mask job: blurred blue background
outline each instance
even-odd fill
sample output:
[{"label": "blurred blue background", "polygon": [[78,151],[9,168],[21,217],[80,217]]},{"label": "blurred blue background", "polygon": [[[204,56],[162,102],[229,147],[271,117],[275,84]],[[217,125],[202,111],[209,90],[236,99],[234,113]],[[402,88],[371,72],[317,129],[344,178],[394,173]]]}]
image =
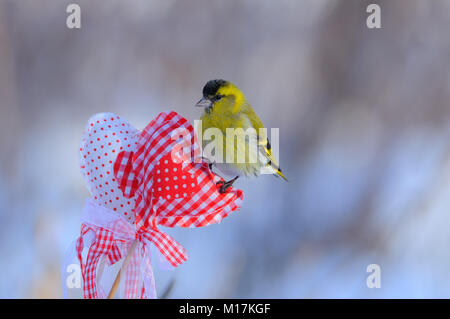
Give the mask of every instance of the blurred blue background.
[{"label": "blurred blue background", "polygon": [[[396,0],[375,2],[381,5],[382,28],[377,30],[366,28],[366,6],[374,1],[344,0],[261,1],[87,0],[67,1],[45,0],[0,0],[0,298],[62,298],[60,264],[68,244],[79,235],[79,216],[88,193],[79,170],[77,148],[87,119],[96,112],[114,112],[141,129],[161,111],[173,109],[192,121],[199,118],[200,110],[194,106],[207,79],[226,78],[241,87],[267,127],[280,127],[280,161],[290,183],[266,176],[236,182],[246,193],[242,209],[219,224],[200,229],[165,229],[188,250],[190,261],[173,271],[162,271],[155,265],[157,288],[160,293],[173,278],[175,282],[170,298],[381,298],[450,297],[450,231],[450,107],[450,36],[450,1]],[[66,6],[73,1],[81,6],[82,29],[72,31],[66,27]],[[371,289],[366,286],[366,266],[373,263],[381,266],[381,289]]]}]

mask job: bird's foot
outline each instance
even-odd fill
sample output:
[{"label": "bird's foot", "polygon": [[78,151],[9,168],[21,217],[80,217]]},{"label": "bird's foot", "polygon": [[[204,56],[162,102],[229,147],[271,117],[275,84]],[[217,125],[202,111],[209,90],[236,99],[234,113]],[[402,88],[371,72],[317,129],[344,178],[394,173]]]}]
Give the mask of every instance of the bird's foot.
[{"label": "bird's foot", "polygon": [[220,194],[226,193],[229,188],[231,187],[238,177],[238,176],[229,181],[219,181],[215,184],[217,185],[221,185],[219,191]]},{"label": "bird's foot", "polygon": [[219,193],[224,194],[222,193],[226,193],[228,189],[232,186],[232,183],[227,182],[223,181],[220,181],[215,184],[217,185],[221,185],[219,189]]}]

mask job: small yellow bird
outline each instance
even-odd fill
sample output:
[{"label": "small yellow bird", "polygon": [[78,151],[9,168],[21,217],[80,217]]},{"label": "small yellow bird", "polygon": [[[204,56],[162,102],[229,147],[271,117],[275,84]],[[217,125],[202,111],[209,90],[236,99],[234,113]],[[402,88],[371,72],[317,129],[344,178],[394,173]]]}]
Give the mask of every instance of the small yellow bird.
[{"label": "small yellow bird", "polygon": [[[195,105],[204,109],[201,119],[202,144],[204,151],[209,141],[204,138],[208,129],[215,128],[221,132],[221,137],[214,135],[215,154],[213,159],[207,158],[213,162],[209,166],[215,165],[225,175],[236,177],[221,184],[220,192],[224,192],[241,176],[257,176],[263,173],[270,173],[287,181],[271,152],[271,146],[266,134],[263,123],[247,101],[244,95],[238,87],[229,81],[216,79],[207,82],[203,89],[203,98]],[[230,136],[230,128],[234,135]]]}]

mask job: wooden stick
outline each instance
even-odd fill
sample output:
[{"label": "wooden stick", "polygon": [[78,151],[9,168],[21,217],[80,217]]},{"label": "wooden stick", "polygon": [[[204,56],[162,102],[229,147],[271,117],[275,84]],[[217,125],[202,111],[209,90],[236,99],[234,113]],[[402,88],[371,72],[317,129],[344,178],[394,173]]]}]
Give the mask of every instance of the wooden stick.
[{"label": "wooden stick", "polygon": [[138,241],[135,239],[133,242],[123,263],[122,266],[117,275],[110,291],[107,298],[112,300],[118,288],[120,283],[121,275],[122,271],[125,272],[127,268],[135,249],[137,245]]}]

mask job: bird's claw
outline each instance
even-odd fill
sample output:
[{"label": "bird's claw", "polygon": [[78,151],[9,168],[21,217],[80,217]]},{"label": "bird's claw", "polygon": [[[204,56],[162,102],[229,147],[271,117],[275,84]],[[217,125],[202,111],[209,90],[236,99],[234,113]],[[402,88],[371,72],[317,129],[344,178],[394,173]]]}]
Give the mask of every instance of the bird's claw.
[{"label": "bird's claw", "polygon": [[219,189],[219,193],[224,194],[222,193],[226,193],[228,189],[232,186],[232,183],[227,182],[223,181],[219,181],[215,184],[218,185],[222,184]]}]

